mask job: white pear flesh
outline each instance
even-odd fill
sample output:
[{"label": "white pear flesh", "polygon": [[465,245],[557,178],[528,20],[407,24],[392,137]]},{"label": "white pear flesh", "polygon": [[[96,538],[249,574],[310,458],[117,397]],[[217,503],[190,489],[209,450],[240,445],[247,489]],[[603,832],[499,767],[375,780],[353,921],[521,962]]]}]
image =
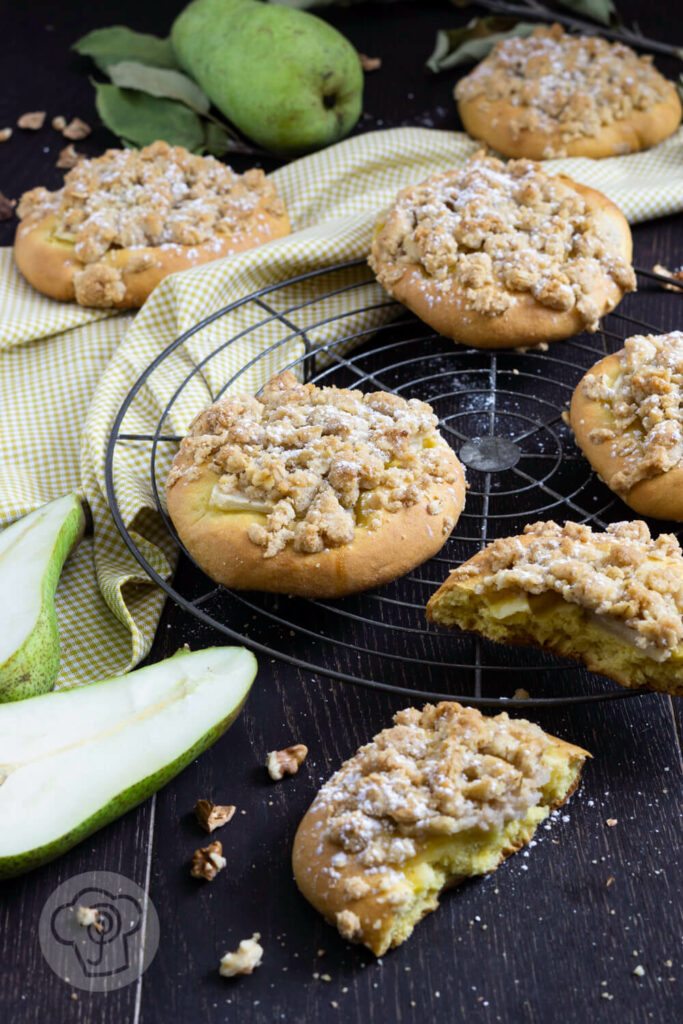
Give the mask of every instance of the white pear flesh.
[{"label": "white pear flesh", "polygon": [[2,624],[0,635],[0,701],[15,700],[47,692],[53,688],[59,671],[59,638],[54,599],[62,568],[67,556],[80,539],[84,531],[85,515],[78,495],[71,494],[46,504],[11,524],[0,533],[0,613]]},{"label": "white pear flesh", "polygon": [[151,795],[222,735],[240,711],[257,671],[256,659],[247,649],[225,647],[193,652],[181,651],[171,658],[125,675],[79,688],[55,692],[0,706],[0,878],[14,876],[53,859]]}]

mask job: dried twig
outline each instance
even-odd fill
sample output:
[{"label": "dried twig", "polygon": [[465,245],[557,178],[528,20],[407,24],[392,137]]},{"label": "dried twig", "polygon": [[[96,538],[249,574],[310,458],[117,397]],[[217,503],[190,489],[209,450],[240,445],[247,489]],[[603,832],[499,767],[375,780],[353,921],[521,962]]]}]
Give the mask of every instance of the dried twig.
[{"label": "dried twig", "polygon": [[619,28],[611,28],[597,23],[586,21],[549,8],[536,0],[522,0],[518,3],[510,3],[505,0],[475,0],[475,4],[497,14],[535,19],[551,23],[556,22],[568,28],[587,33],[598,34],[612,40],[621,42],[640,49],[658,52],[683,60],[683,48],[650,39],[642,35],[640,31],[623,26]]}]

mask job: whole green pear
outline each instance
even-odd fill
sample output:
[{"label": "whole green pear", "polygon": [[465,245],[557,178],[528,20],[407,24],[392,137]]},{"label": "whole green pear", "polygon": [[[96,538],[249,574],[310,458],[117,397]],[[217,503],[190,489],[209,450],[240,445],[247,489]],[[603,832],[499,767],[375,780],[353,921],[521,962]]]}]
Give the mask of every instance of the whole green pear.
[{"label": "whole green pear", "polygon": [[359,118],[362,108],[363,73],[357,52],[345,37],[324,21],[306,12],[254,0],[195,0],[178,16],[171,29],[171,40],[180,64],[198,83],[216,105],[237,128],[262,147],[278,155],[292,156],[329,145],[347,134]]},{"label": "whole green pear", "polygon": [[70,552],[83,535],[85,520],[83,508],[77,495],[71,494],[46,504],[6,527],[0,534],[0,608],[3,625],[0,634],[0,703],[42,694],[52,689],[57,679],[60,653],[58,628],[54,599],[63,565]]}]

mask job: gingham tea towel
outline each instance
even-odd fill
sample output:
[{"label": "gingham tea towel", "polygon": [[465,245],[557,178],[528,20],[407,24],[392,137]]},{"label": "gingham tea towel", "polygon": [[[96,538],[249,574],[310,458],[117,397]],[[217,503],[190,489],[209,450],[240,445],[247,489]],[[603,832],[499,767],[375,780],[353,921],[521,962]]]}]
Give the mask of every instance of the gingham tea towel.
[{"label": "gingham tea towel", "polygon": [[[0,250],[0,526],[73,489],[87,498],[93,513],[94,535],[85,539],[68,562],[59,587],[57,604],[62,652],[59,686],[79,684],[124,671],[139,662],[149,650],[164,599],[120,539],[104,497],[104,458],[113,420],[131,386],[154,358],[180,334],[213,311],[255,291],[299,274],[365,255],[376,216],[399,189],[434,172],[461,165],[478,146],[463,134],[417,128],[397,128],[357,136],[281,168],[273,176],[290,212],[294,234],[265,246],[165,279],[137,315],[92,311],[46,299],[28,286],[14,268],[10,250]],[[251,305],[236,308],[167,357],[141,390],[122,425],[126,433],[148,434],[181,381],[191,373],[168,418],[168,432],[182,434],[192,418],[246,364],[262,351],[271,350],[239,378],[240,389],[257,389],[269,375],[300,357],[303,348],[295,329],[304,327],[313,303],[320,326],[308,339],[319,346],[336,339],[334,317],[357,305],[357,292],[349,299],[343,288],[359,279],[357,270],[338,274],[335,296],[316,303],[317,283],[306,281],[272,298],[270,319]],[[683,210],[683,132],[644,153],[595,161],[583,158],[548,161],[547,166],[597,188],[614,200],[632,223]],[[117,498],[125,520],[151,565],[164,577],[173,572],[176,550],[155,512],[147,444],[117,444],[114,469]],[[344,322],[344,331],[370,330],[390,314],[381,288],[367,284],[368,311]],[[176,447],[168,444],[160,453],[156,470],[160,486]],[[286,334],[275,315],[286,301],[294,330]],[[201,373],[191,371],[218,348]],[[234,336],[239,340],[220,350],[221,343]]]}]

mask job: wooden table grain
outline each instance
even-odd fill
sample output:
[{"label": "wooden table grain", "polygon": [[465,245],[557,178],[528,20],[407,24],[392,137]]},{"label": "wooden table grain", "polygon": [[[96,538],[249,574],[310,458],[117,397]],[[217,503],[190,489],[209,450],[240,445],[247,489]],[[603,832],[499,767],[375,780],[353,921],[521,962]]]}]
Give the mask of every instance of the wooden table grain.
[{"label": "wooden table grain", "polygon": [[[321,782],[407,702],[398,695],[374,693],[262,657],[256,683],[241,718],[218,743],[158,794],[57,861],[22,878],[0,884],[0,1024],[242,1024],[320,1024],[324,1021],[412,1024],[470,1022],[516,1024],[677,1024],[683,1019],[680,898],[682,878],[680,705],[665,696],[648,695],[610,703],[557,708],[532,715],[543,727],[592,750],[581,789],[539,834],[533,848],[516,855],[492,875],[450,891],[405,945],[378,961],[365,950],[347,945],[298,895],[288,860],[295,828]],[[106,996],[75,991],[52,973],[40,954],[36,927],[44,902],[59,883],[91,868],[120,872],[148,890],[160,916],[161,944],[152,965],[138,982]],[[5,7],[0,127],[35,108],[97,122],[83,61],[67,53],[68,45],[90,28],[119,23],[162,35],[182,3],[145,6],[131,2],[51,5],[41,2]],[[438,3],[370,4],[321,12],[342,29],[362,52],[383,58],[382,70],[368,75],[362,131],[401,123],[458,128],[451,96],[455,72],[432,78],[422,69],[437,28],[461,24],[474,13]],[[62,175],[53,167],[61,140],[19,132],[0,151],[0,190],[12,197],[37,184],[58,187]],[[239,813],[220,834],[229,865],[213,884],[199,884],[187,873],[192,851],[204,841],[193,820],[192,806],[202,796],[237,805]],[[634,230],[636,261],[642,265],[683,263],[683,215],[641,225]],[[221,639],[170,603],[166,605],[151,659],[169,655],[185,642],[199,648]],[[220,956],[257,930],[262,934],[264,964],[251,976],[227,982],[216,972]],[[307,743],[310,755],[296,777],[272,784],[263,768],[266,751],[296,742]],[[640,315],[650,322],[680,328],[683,298],[651,289],[638,298]],[[672,25],[670,12],[642,2],[618,3],[626,19],[637,17],[643,32],[668,40],[683,27]],[[102,127],[78,147],[93,155],[114,141]],[[14,225],[0,223],[0,244],[10,244]],[[396,681],[410,686],[410,672],[396,663]],[[660,66],[673,77],[680,69],[664,59]]]}]

